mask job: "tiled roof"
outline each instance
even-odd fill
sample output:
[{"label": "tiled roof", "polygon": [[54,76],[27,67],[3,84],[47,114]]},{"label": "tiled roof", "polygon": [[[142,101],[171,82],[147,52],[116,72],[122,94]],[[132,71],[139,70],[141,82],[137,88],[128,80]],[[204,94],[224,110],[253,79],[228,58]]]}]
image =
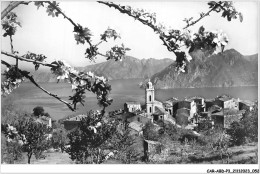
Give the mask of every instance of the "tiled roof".
[{"label": "tiled roof", "polygon": [[81,121],[82,119],[87,117],[87,115],[79,115],[72,117],[65,120],[63,121]]},{"label": "tiled roof", "polygon": [[166,113],[166,111],[162,108],[155,106],[155,110],[154,114],[158,115],[162,115]]},{"label": "tiled roof", "polygon": [[125,103],[128,105],[135,105],[139,104],[140,106],[140,102],[132,101],[128,102]]},{"label": "tiled roof", "polygon": [[133,129],[139,132],[142,131],[143,124],[139,122],[134,121],[130,123],[129,124],[128,126]]}]

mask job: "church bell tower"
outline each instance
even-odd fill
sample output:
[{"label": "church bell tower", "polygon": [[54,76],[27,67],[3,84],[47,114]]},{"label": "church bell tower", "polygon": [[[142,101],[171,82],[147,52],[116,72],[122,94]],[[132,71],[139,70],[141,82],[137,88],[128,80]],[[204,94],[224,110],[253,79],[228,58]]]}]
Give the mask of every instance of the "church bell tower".
[{"label": "church bell tower", "polygon": [[145,97],[146,107],[146,112],[148,116],[150,116],[155,112],[154,99],[154,86],[152,85],[152,81],[151,83],[149,78],[149,82],[146,85]]}]

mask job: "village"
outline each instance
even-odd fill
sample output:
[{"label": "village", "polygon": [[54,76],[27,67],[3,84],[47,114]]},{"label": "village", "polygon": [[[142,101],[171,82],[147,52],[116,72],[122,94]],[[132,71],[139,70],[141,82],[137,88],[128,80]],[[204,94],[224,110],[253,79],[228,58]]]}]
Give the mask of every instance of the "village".
[{"label": "village", "polygon": [[[167,122],[177,126],[182,127],[186,129],[193,129],[199,126],[200,123],[205,120],[209,120],[213,129],[215,125],[216,126],[220,126],[224,128],[228,128],[229,124],[236,120],[240,119],[245,110],[252,110],[255,103],[248,100],[244,100],[236,99],[227,95],[218,96],[214,99],[206,99],[202,97],[196,96],[180,100],[174,97],[162,102],[155,100],[155,91],[154,87],[150,81],[146,84],[145,95],[145,105],[141,105],[140,102],[133,101],[129,101],[124,104],[124,108],[114,111],[108,113],[109,117],[115,117],[120,120],[124,123],[129,123],[128,127],[133,130],[133,134],[142,134],[142,129],[145,124],[150,121],[155,125],[159,121]],[[80,115],[73,117],[69,118],[63,121],[65,129],[70,130],[77,126],[78,122],[83,118],[87,116],[84,115]]]},{"label": "village", "polygon": [[[173,97],[167,100],[162,102],[155,100],[155,89],[152,83],[150,81],[146,84],[145,93],[145,104],[142,106],[140,102],[134,101],[129,101],[124,104],[124,108],[107,113],[107,117],[111,118],[115,118],[120,121],[119,129],[124,130],[129,130],[131,135],[137,138],[143,137],[143,152],[147,159],[148,158],[148,154],[155,150],[160,143],[156,141],[152,141],[144,138],[143,131],[146,124],[151,123],[155,126],[158,132],[162,127],[160,123],[173,125],[179,128],[191,131],[194,136],[201,136],[197,131],[205,127],[205,123],[207,123],[206,129],[222,128],[227,129],[233,121],[239,121],[242,117],[246,110],[251,111],[255,103],[251,101],[237,99],[224,94],[213,99],[207,99],[197,96],[186,98],[182,100]],[[77,115],[77,116],[69,118],[63,121],[64,127],[67,130],[73,130],[86,115]]]}]

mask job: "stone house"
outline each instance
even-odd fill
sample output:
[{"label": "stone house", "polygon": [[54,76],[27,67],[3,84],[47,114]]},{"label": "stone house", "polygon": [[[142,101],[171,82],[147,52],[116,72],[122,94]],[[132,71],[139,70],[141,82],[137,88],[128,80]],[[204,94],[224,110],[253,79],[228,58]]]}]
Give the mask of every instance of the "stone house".
[{"label": "stone house", "polygon": [[126,102],[124,105],[124,111],[127,112],[134,112],[139,110],[140,112],[141,110],[141,106],[140,102]]},{"label": "stone house", "polygon": [[221,111],[216,111],[218,110],[214,111],[211,113],[211,119],[212,119],[214,123],[214,127],[224,127],[224,119],[223,110]]},{"label": "stone house", "polygon": [[67,119],[63,121],[64,127],[66,130],[71,130],[77,127],[82,119],[86,118],[88,116],[86,115],[78,115]]},{"label": "stone house", "polygon": [[145,124],[150,121],[151,121],[151,118],[149,117],[144,113],[133,113],[133,115],[132,116],[127,118],[127,122],[129,122],[129,123],[134,121],[139,122],[143,124]]},{"label": "stone house", "polygon": [[130,135],[134,135],[139,136],[143,134],[143,130],[144,124],[141,123],[136,121],[132,121],[134,122],[130,122],[128,126],[128,127],[130,130]]},{"label": "stone house", "polygon": [[175,120],[176,118],[176,123],[181,126],[183,125],[186,126],[188,125],[190,116],[190,110],[186,108],[181,108],[177,110],[176,116]]},{"label": "stone house", "polygon": [[243,101],[239,101],[239,110],[247,110],[252,111],[253,110],[254,102],[250,101],[245,101],[247,100]]},{"label": "stone house", "polygon": [[156,121],[160,120],[164,120],[166,116],[166,111],[163,110],[163,108],[158,108],[160,107],[155,106],[155,111],[153,115],[153,120]]},{"label": "stone house", "polygon": [[212,112],[211,117],[214,123],[214,126],[219,126],[225,128],[229,128],[230,124],[235,121],[240,121],[241,117],[242,119],[243,113],[243,112],[232,109],[221,109],[223,110],[219,111]]},{"label": "stone house", "polygon": [[189,99],[192,100],[196,103],[197,108],[197,112],[205,112],[205,99],[202,97],[196,96]]},{"label": "stone house", "polygon": [[45,116],[41,116],[34,121],[40,123],[47,125],[48,127],[52,127],[52,119],[49,117]]},{"label": "stone house", "polygon": [[197,112],[197,106],[194,100],[193,100],[185,99],[187,100],[180,101],[178,104],[178,109],[180,109],[185,108],[189,110],[189,119],[193,118],[194,116]]},{"label": "stone house", "polygon": [[178,101],[180,101],[176,98],[171,98],[167,100],[163,103],[163,106],[168,113],[173,116],[175,116],[176,112],[178,108]]},{"label": "stone house", "polygon": [[212,99],[207,99],[203,102],[205,102],[205,111],[208,111],[210,107],[211,108],[214,104],[214,100]]},{"label": "stone house", "polygon": [[144,138],[143,143],[144,155],[144,159],[148,161],[149,159],[154,158],[152,157],[156,154],[160,154],[162,151],[163,146],[162,145],[161,143],[156,141],[146,140]]},{"label": "stone house", "polygon": [[219,105],[218,106],[223,108],[226,109],[226,108],[239,110],[239,104],[237,100],[233,98],[229,97],[217,97],[214,102],[215,105]]}]

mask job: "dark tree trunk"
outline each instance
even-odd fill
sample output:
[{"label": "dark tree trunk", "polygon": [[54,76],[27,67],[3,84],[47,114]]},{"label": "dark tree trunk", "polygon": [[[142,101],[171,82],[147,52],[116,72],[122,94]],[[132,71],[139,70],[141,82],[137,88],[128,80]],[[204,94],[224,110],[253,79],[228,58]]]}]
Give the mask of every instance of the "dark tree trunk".
[{"label": "dark tree trunk", "polygon": [[31,156],[32,158],[32,153],[28,153],[27,157],[28,155],[28,164],[30,164]]}]

